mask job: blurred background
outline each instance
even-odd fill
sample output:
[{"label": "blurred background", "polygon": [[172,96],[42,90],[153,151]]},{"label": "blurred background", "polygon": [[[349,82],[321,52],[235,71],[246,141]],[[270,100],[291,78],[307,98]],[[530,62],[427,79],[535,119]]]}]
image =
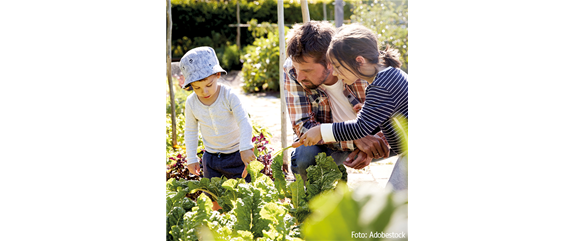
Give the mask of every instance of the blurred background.
[{"label": "blurred background", "polygon": [[[277,21],[277,0],[269,0],[249,1],[245,0],[233,1],[225,1],[207,0],[203,1],[181,0],[171,0],[172,22],[172,62],[177,62],[188,50],[201,46],[210,46],[215,49],[221,65],[228,73],[235,70],[240,71],[244,80],[243,90],[250,92],[279,91],[279,45]],[[338,27],[335,20],[342,19],[341,24],[360,23],[376,32],[382,45],[388,44],[400,51],[403,71],[408,72],[408,0],[370,0],[366,1],[348,0],[310,0],[308,4],[310,19],[328,21]],[[286,0],[284,4],[284,20],[286,33],[293,24],[303,22],[300,1]],[[178,72],[176,66],[172,74],[177,77]],[[342,6],[342,11],[336,11],[336,5]]]}]

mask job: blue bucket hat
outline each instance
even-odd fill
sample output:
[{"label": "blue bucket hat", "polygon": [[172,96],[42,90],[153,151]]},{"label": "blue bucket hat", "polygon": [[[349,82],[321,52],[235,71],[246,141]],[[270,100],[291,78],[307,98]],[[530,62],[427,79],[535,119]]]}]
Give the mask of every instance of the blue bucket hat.
[{"label": "blue bucket hat", "polygon": [[185,80],[183,86],[184,88],[189,84],[193,82],[201,80],[213,74],[221,72],[228,73],[222,69],[220,65],[215,52],[213,48],[205,46],[201,47],[198,47],[188,51],[182,58],[180,61],[180,68],[183,74]]}]

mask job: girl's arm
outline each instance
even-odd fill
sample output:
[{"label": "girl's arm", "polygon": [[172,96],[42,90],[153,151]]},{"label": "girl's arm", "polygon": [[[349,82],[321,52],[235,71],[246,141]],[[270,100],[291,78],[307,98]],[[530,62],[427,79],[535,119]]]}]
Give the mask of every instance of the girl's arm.
[{"label": "girl's arm", "polygon": [[365,103],[362,109],[355,120],[337,123],[333,123],[331,128],[322,128],[324,139],[324,141],[329,141],[327,137],[332,136],[337,141],[353,140],[362,138],[368,135],[381,124],[389,119],[394,111],[395,107],[394,101],[389,91],[382,87],[378,86],[371,86],[367,95]]},{"label": "girl's arm", "polygon": [[197,158],[198,138],[198,121],[193,113],[191,102],[191,96],[187,99],[185,105],[185,119],[184,138],[186,147],[187,159],[187,165],[199,162]]}]

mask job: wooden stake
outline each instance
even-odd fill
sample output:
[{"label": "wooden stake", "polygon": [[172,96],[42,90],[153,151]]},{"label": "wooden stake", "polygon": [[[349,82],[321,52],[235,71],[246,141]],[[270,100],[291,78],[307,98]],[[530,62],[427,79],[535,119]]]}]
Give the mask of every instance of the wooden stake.
[{"label": "wooden stake", "polygon": [[343,23],[344,13],[343,8],[344,4],[343,0],[335,0],[335,16],[336,28],[337,28],[341,27]]},{"label": "wooden stake", "polygon": [[172,130],[172,146],[178,146],[177,139],[177,130],[176,126],[175,107],[175,99],[173,91],[173,86],[171,68],[171,33],[172,29],[171,8],[171,0],[166,0],[167,4],[167,46],[166,50],[167,54],[167,74],[169,87],[169,91],[171,104],[171,108]]},{"label": "wooden stake", "polygon": [[310,17],[309,13],[307,0],[301,0],[301,6],[303,18],[303,23],[306,23],[310,21]]},{"label": "wooden stake", "polygon": [[[283,69],[284,61],[286,57],[285,52],[285,41],[284,18],[284,13],[283,0],[278,0],[277,8],[278,12],[278,23],[279,39],[280,61],[279,65],[280,73],[280,88],[281,110],[281,138],[282,148],[287,148],[287,133],[286,106],[285,99],[284,82],[285,78]],[[289,160],[288,155],[283,155],[283,164],[290,164]]]},{"label": "wooden stake", "polygon": [[236,6],[237,5],[236,11],[237,25],[237,31],[236,44],[239,50],[241,49],[240,42],[240,0],[237,0]]}]

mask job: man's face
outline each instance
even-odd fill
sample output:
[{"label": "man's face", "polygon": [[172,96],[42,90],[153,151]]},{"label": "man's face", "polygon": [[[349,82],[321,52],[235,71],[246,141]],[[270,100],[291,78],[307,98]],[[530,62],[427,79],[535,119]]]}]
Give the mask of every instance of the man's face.
[{"label": "man's face", "polygon": [[[295,69],[297,76],[297,81],[307,89],[315,89],[322,84],[327,80],[331,73],[331,69],[327,69],[322,65],[318,63],[315,63],[313,58],[305,56],[304,58],[305,62],[297,62],[293,61],[293,66]],[[330,63],[326,67],[331,68]]]}]

